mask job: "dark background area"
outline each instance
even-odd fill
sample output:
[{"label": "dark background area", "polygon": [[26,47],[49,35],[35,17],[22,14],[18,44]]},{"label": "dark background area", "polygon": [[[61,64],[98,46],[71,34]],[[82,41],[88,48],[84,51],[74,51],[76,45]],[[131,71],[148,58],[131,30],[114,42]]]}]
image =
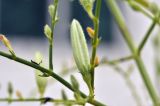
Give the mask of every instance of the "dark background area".
[{"label": "dark background area", "polygon": [[[43,35],[43,28],[44,26],[47,22],[47,17],[48,17],[46,12],[48,12],[47,8],[48,1],[46,0],[0,0],[0,33],[1,33],[14,36],[24,36],[22,37],[29,36],[33,36],[39,37]],[[108,42],[112,41],[111,30],[111,19],[110,14],[106,5],[105,1],[103,0],[101,12],[100,25],[100,35],[102,39],[102,41],[106,41],[107,40]],[[75,1],[70,1],[70,10],[71,14],[70,21],[74,18],[75,18],[81,22],[83,28],[85,33],[86,33],[86,27],[89,26],[93,25],[87,14],[79,3],[79,1],[77,0],[73,0]],[[86,36],[87,38],[88,40],[88,36]]]}]

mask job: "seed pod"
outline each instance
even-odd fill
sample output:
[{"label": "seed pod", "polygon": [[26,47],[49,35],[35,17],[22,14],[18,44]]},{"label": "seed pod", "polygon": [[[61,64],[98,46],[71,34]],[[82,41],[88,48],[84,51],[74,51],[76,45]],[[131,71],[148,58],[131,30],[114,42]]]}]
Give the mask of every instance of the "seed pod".
[{"label": "seed pod", "polygon": [[[35,71],[35,76],[38,89],[41,97],[43,97],[47,84],[47,78],[38,76],[44,74],[38,70]],[[37,52],[35,56],[35,61],[38,63],[42,62],[43,57],[42,56],[41,54]],[[40,63],[41,67],[43,64],[41,65]]]},{"label": "seed pod", "polygon": [[93,18],[94,16],[93,17],[93,12],[92,12],[95,0],[79,0],[81,4],[90,17]]},{"label": "seed pod", "polygon": [[90,27],[87,27],[87,32],[91,39],[92,38],[93,39],[95,35],[95,31]]},{"label": "seed pod", "polygon": [[45,25],[44,28],[44,33],[50,42],[52,40],[51,35],[52,37],[52,32],[51,28],[47,25]]},{"label": "seed pod", "polygon": [[89,72],[90,66],[90,65],[88,49],[85,37],[81,26],[78,21],[74,19],[72,22],[71,27],[71,40],[73,52],[74,59],[78,68],[81,72],[82,74],[87,72],[88,70]]},{"label": "seed pod", "polygon": [[9,41],[4,35],[0,35],[0,39],[3,43],[9,50],[12,55],[15,55],[14,51]]}]

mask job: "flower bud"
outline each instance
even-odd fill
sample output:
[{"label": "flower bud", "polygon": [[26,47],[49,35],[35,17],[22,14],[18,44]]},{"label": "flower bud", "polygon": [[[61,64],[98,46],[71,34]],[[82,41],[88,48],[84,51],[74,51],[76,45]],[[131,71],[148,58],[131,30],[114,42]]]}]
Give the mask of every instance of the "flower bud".
[{"label": "flower bud", "polygon": [[143,6],[147,8],[148,8],[150,3],[149,0],[134,0]]},{"label": "flower bud", "polygon": [[129,0],[128,2],[132,9],[136,11],[141,11],[141,9],[140,5],[136,2],[132,0]]},{"label": "flower bud", "polygon": [[52,36],[51,38],[52,35],[52,31],[51,28],[47,25],[45,25],[44,28],[44,33],[50,42],[52,40]]},{"label": "flower bud", "polygon": [[81,4],[90,17],[91,18],[95,17],[93,16],[93,12],[92,12],[95,0],[79,0]]},{"label": "flower bud", "polygon": [[16,55],[15,54],[11,45],[9,41],[4,35],[0,35],[0,39],[3,43],[9,50],[12,55]]},{"label": "flower bud", "polygon": [[77,91],[79,91],[79,84],[76,78],[72,75],[71,75],[70,79],[71,77],[71,81],[73,88]]},{"label": "flower bud", "polygon": [[96,65],[94,66],[98,66],[100,62],[99,63],[99,59],[98,56],[96,56],[94,64]]},{"label": "flower bud", "polygon": [[85,37],[81,26],[78,21],[74,19],[72,22],[71,27],[71,40],[73,52],[74,59],[79,70],[83,73],[84,73],[90,70],[90,66],[88,49]]},{"label": "flower bud", "polygon": [[23,99],[22,93],[18,90],[16,91],[16,95],[19,99]]},{"label": "flower bud", "polygon": [[92,89],[91,86],[91,81],[90,66],[90,61],[88,49],[85,37],[81,26],[78,21],[74,19],[72,22],[71,27],[71,41],[73,53],[74,59],[78,68],[81,73],[83,78],[87,85],[91,92]]},{"label": "flower bud", "polygon": [[[38,70],[35,71],[35,76],[38,89],[41,97],[43,96],[47,85],[47,78],[38,76],[44,74]],[[37,52],[35,56],[35,62],[39,63],[42,62],[43,57],[42,56],[41,54]],[[41,65],[40,63],[41,67],[43,64]]]},{"label": "flower bud", "polygon": [[9,98],[11,98],[13,94],[13,87],[11,82],[9,82],[8,85],[8,90]]},{"label": "flower bud", "polygon": [[89,37],[93,39],[95,35],[95,31],[90,27],[87,27],[87,29],[88,35],[91,36]]},{"label": "flower bud", "polygon": [[53,5],[49,5],[48,9],[49,11],[50,17],[51,15],[52,19],[55,11],[55,6]]}]

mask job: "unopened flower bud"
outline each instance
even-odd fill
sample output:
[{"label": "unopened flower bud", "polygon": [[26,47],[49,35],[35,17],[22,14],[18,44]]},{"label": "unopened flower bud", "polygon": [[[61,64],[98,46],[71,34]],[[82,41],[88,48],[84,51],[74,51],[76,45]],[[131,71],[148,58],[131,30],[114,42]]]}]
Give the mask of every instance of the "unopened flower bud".
[{"label": "unopened flower bud", "polygon": [[49,13],[52,18],[53,18],[53,16],[55,13],[54,14],[55,10],[55,6],[54,5],[50,5],[48,8]]},{"label": "unopened flower bud", "polygon": [[99,59],[99,58],[100,57],[96,56],[95,60],[95,64],[94,62],[95,66],[98,66],[100,62]]},{"label": "unopened flower bud", "polygon": [[95,31],[90,27],[87,27],[87,29],[88,35],[91,36],[89,37],[93,39],[95,35]]},{"label": "unopened flower bud", "polygon": [[91,18],[95,17],[93,16],[93,12],[92,12],[95,0],[79,0],[81,4],[90,17]]},{"label": "unopened flower bud", "polygon": [[[38,89],[41,97],[44,95],[47,84],[47,78],[41,77],[40,75],[44,74],[38,70],[35,71],[35,76]],[[38,51],[35,56],[35,62],[39,63],[42,62],[43,57],[42,56]],[[42,64],[39,65],[43,66],[43,62]]]},{"label": "unopened flower bud", "polygon": [[76,78],[72,75],[71,76],[71,82],[73,87],[77,92],[79,89],[79,84]]},{"label": "unopened flower bud", "polygon": [[11,98],[13,94],[13,87],[11,82],[9,82],[8,85],[8,90],[9,98]]},{"label": "unopened flower bud", "polygon": [[52,40],[52,36],[51,38],[52,35],[52,31],[51,28],[47,25],[45,25],[44,29],[44,33],[50,42]]},{"label": "unopened flower bud", "polygon": [[17,90],[16,92],[16,96],[20,99],[23,99],[22,93],[21,92]]},{"label": "unopened flower bud", "polygon": [[15,54],[11,45],[9,41],[4,35],[0,35],[0,39],[3,43],[9,50],[12,55],[16,55]]}]

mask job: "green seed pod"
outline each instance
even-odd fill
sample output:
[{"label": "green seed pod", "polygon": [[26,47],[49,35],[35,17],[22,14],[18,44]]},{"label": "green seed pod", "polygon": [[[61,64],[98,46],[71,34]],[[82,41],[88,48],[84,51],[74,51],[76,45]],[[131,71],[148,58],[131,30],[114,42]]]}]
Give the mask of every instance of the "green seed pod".
[{"label": "green seed pod", "polygon": [[90,61],[89,56],[88,49],[85,37],[81,26],[78,21],[74,19],[72,22],[71,27],[71,40],[73,52],[74,59],[78,68],[82,74],[83,74],[89,71],[90,69]]},{"label": "green seed pod", "polygon": [[[43,96],[47,85],[47,78],[38,76],[44,74],[38,70],[35,71],[35,76],[38,89],[41,97]],[[43,58],[41,54],[37,52],[35,56],[35,61],[36,63],[41,63]],[[42,65],[43,65],[44,64],[42,64]],[[41,64],[40,64],[40,65],[41,65]]]},{"label": "green seed pod", "polygon": [[93,18],[93,12],[92,12],[95,0],[79,0],[81,4],[90,17]]},{"label": "green seed pod", "polygon": [[71,77],[71,81],[73,88],[77,91],[79,91],[79,84],[76,78],[72,75],[71,75],[70,79]]},{"label": "green seed pod", "polygon": [[52,40],[51,35],[52,37],[52,31],[50,27],[48,26],[50,25],[45,25],[44,28],[44,33],[50,42]]}]

